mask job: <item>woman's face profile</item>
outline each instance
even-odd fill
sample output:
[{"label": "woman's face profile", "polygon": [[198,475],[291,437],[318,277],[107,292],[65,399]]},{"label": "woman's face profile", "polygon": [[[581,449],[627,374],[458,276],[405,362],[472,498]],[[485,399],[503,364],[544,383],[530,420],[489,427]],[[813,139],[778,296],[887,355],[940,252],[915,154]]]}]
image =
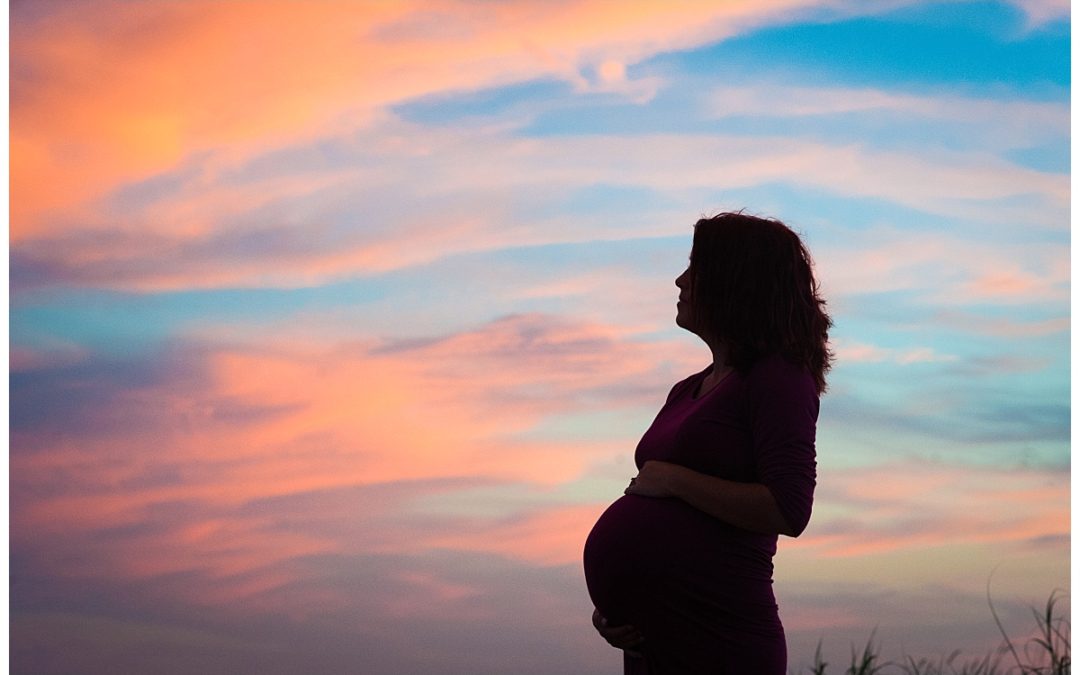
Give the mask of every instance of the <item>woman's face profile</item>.
[{"label": "woman's face profile", "polygon": [[690,272],[688,267],[675,279],[675,285],[679,288],[680,292],[678,298],[677,307],[676,324],[685,329],[692,331],[692,305],[690,289]]}]

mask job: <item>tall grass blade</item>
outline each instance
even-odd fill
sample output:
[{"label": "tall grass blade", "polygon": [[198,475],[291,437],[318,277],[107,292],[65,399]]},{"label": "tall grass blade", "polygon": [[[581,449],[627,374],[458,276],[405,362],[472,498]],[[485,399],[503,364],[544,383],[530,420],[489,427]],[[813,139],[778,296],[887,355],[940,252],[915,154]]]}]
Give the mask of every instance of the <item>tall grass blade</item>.
[{"label": "tall grass blade", "polygon": [[852,662],[850,668],[846,671],[846,675],[874,675],[880,671],[882,667],[876,663],[878,656],[875,652],[873,641],[876,631],[876,627],[868,639],[861,655],[857,655],[853,644],[852,647]]}]

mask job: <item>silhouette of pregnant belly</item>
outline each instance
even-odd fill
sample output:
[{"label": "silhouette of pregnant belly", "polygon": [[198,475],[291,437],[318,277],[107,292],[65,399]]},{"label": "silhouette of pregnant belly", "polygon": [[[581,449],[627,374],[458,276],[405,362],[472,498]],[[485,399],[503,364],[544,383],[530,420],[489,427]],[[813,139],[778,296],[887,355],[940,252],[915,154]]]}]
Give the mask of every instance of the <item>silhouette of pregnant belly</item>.
[{"label": "silhouette of pregnant belly", "polygon": [[[612,624],[630,623],[644,611],[649,611],[659,599],[656,594],[673,585],[688,584],[711,587],[732,571],[731,563],[744,556],[761,556],[736,541],[750,533],[738,531],[677,499],[659,499],[627,495],[612,503],[595,524],[585,543],[584,563],[587,586],[594,604]],[[756,567],[764,563],[766,569],[771,571],[771,560],[758,560]]]}]

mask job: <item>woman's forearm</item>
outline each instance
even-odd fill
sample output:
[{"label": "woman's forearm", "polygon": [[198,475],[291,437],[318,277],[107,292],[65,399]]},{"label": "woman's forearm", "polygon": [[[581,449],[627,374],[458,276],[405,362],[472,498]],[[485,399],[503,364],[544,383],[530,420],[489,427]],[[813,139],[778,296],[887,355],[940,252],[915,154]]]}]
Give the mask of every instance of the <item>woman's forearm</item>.
[{"label": "woman's forearm", "polygon": [[716,518],[736,527],[761,533],[794,536],[794,532],[783,516],[769,488],[762,483],[745,483],[732,481],[697,472],[682,466],[669,464],[666,478],[668,489],[673,496]]}]

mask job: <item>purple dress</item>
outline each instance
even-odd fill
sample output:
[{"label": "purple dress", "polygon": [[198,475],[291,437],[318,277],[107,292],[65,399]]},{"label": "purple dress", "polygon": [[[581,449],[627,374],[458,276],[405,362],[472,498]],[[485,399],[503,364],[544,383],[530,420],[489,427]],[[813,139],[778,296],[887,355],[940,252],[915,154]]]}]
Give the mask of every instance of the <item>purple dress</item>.
[{"label": "purple dress", "polygon": [[[614,502],[596,522],[584,546],[585,577],[593,603],[611,625],[634,624],[644,636],[643,658],[625,657],[625,673],[672,674],[783,675],[786,670],[786,643],[772,589],[773,558],[778,536],[747,531],[728,524],[674,498],[660,499],[626,495]],[[694,397],[709,368],[678,383],[638,445],[634,459],[639,468],[648,460],[664,460],[728,480],[765,484],[769,489],[786,521],[798,535],[805,528],[810,516],[816,477],[815,446],[818,395],[812,374],[774,355],[760,360],[745,374],[734,372],[701,397]]]}]

